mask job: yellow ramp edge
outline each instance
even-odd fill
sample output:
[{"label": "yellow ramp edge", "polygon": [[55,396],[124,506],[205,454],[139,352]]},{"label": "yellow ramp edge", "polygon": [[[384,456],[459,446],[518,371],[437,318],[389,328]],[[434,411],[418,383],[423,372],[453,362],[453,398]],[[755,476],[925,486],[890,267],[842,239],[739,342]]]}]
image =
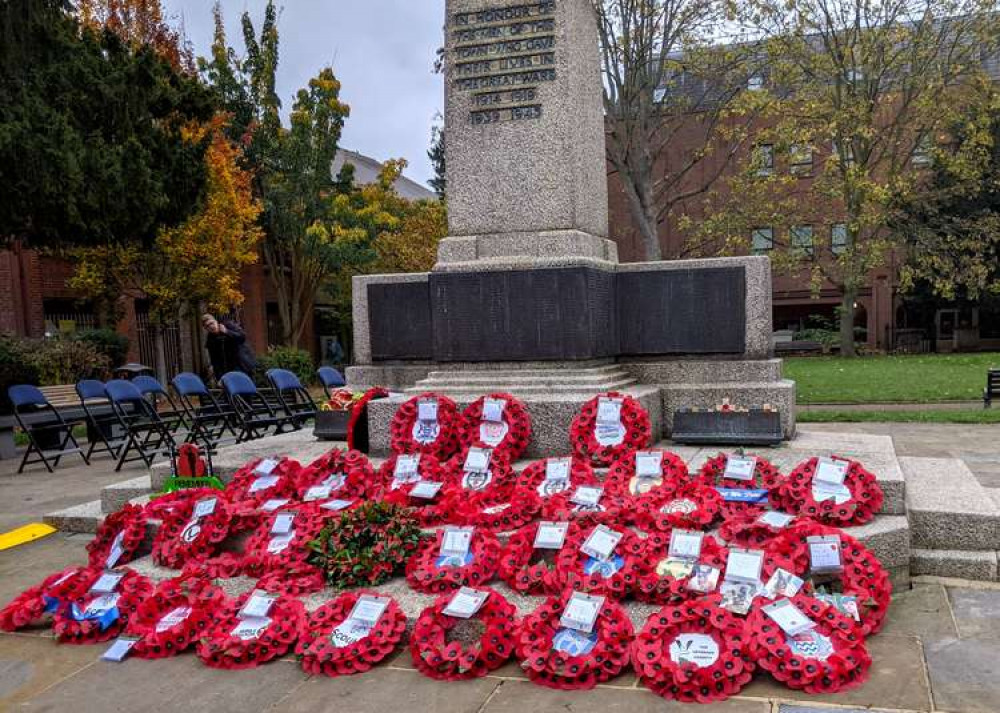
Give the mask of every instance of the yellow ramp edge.
[{"label": "yellow ramp edge", "polygon": [[0,534],[0,551],[12,548],[41,538],[56,532],[56,528],[50,526],[42,523],[32,523],[8,532]]}]

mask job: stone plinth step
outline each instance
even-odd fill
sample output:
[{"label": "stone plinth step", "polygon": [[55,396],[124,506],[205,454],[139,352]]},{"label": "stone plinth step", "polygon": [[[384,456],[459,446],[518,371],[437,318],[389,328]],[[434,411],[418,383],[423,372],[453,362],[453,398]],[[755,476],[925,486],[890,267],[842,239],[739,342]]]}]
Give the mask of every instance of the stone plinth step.
[{"label": "stone plinth step", "polygon": [[143,496],[147,496],[153,491],[149,474],[107,486],[101,490],[101,503],[103,512],[107,514],[117,511],[125,504]]},{"label": "stone plinth step", "polygon": [[916,458],[905,457],[899,459],[907,481],[906,503],[912,531],[914,548],[931,550],[994,551],[1000,549],[1000,510],[990,495],[963,461],[958,459]]},{"label": "stone plinth step", "polygon": [[998,557],[996,551],[935,550],[915,548],[911,550],[910,569],[913,576],[926,575],[982,581],[996,581],[998,577]]},{"label": "stone plinth step", "polygon": [[105,515],[102,509],[101,500],[95,500],[44,515],[43,522],[63,532],[72,533],[96,533],[98,527],[103,520]]}]

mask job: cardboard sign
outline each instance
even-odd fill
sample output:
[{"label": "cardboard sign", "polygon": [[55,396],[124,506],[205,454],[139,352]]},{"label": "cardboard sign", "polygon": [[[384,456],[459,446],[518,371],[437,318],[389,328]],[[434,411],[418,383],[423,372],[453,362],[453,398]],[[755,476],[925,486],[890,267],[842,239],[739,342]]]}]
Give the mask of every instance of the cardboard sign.
[{"label": "cardboard sign", "polygon": [[102,660],[112,662],[122,662],[126,657],[130,651],[141,639],[141,637],[131,636],[122,636],[117,639],[105,652],[101,657]]},{"label": "cardboard sign", "polygon": [[174,609],[161,618],[156,625],[154,630],[158,633],[163,633],[177,626],[186,620],[192,614],[192,608],[189,606],[182,606]]},{"label": "cardboard sign", "polygon": [[723,479],[729,479],[743,481],[753,481],[757,460],[755,457],[738,456],[733,455],[728,457],[723,475]]},{"label": "cardboard sign", "polygon": [[788,526],[795,518],[795,516],[778,511],[769,511],[764,513],[758,518],[757,522],[776,528],[781,529]]},{"label": "cardboard sign", "polygon": [[814,480],[831,485],[838,486],[843,484],[849,468],[849,463],[844,461],[834,460],[830,458],[820,458],[817,465]]},{"label": "cardboard sign", "polygon": [[721,570],[706,564],[694,564],[687,586],[688,590],[704,593],[710,593],[716,589],[721,574]]},{"label": "cardboard sign", "polygon": [[441,613],[457,618],[468,619],[475,615],[487,600],[489,596],[489,591],[482,591],[466,587],[461,587],[455,594]]},{"label": "cardboard sign", "polygon": [[109,570],[102,573],[102,575],[94,582],[89,591],[95,594],[106,594],[114,592],[125,574],[124,572]]},{"label": "cardboard sign", "polygon": [[291,511],[279,513],[275,517],[270,532],[276,535],[285,535],[291,532],[293,528],[297,513]]},{"label": "cardboard sign", "polygon": [[489,468],[492,452],[491,450],[480,448],[470,448],[464,463],[463,470],[467,472],[486,472]]},{"label": "cardboard sign", "polygon": [[435,400],[423,400],[418,403],[418,420],[426,422],[436,422],[438,419],[438,402]]},{"label": "cardboard sign", "polygon": [[485,399],[482,413],[483,420],[488,422],[499,423],[503,421],[503,416],[506,405],[506,401],[501,399]]},{"label": "cardboard sign", "polygon": [[726,579],[743,582],[758,583],[760,578],[764,555],[763,551],[732,548],[729,553],[726,568]]},{"label": "cardboard sign", "polygon": [[562,626],[589,634],[593,629],[596,620],[605,601],[605,596],[595,596],[575,591],[567,603],[560,620]]},{"label": "cardboard sign", "polygon": [[269,458],[261,461],[254,470],[254,473],[261,476],[269,476],[279,464],[278,459]]},{"label": "cardboard sign", "polygon": [[475,528],[466,528],[448,527],[444,530],[439,553],[441,557],[463,557],[468,553]]},{"label": "cardboard sign", "polygon": [[771,599],[776,599],[779,597],[794,597],[801,589],[804,583],[802,579],[782,568],[777,568],[764,587],[764,595]]},{"label": "cardboard sign", "polygon": [[613,399],[601,397],[598,403],[598,410],[596,420],[597,424],[608,425],[619,425],[621,422],[621,411],[623,403],[622,399]]},{"label": "cardboard sign", "polygon": [[259,639],[272,621],[268,618],[246,618],[238,620],[237,624],[231,632],[231,636],[234,636],[244,641]]},{"label": "cardboard sign", "polygon": [[372,627],[376,625],[391,601],[387,598],[368,595],[362,595],[356,602],[350,613],[348,618],[360,621]]},{"label": "cardboard sign", "polygon": [[394,479],[403,482],[409,482],[413,480],[417,480],[419,477],[418,471],[419,467],[420,455],[399,455],[394,466]]},{"label": "cardboard sign", "polygon": [[704,534],[703,532],[676,529],[671,532],[671,536],[668,553],[670,557],[685,560],[697,560],[700,556]]},{"label": "cardboard sign", "polygon": [[658,451],[637,451],[635,455],[636,475],[641,478],[657,478],[661,476],[662,472],[662,465],[663,453]]},{"label": "cardboard sign", "polygon": [[249,488],[249,493],[257,493],[271,488],[279,482],[279,477],[274,475],[264,475],[266,476],[257,477],[251,484]]},{"label": "cardboard sign", "polygon": [[571,502],[582,506],[593,507],[597,506],[603,494],[603,488],[588,486],[582,486],[577,488],[571,498]]},{"label": "cardboard sign", "polygon": [[267,617],[271,608],[278,597],[278,595],[265,592],[261,590],[254,590],[249,598],[240,610],[239,615],[242,618],[262,618]]},{"label": "cardboard sign", "polygon": [[334,512],[344,510],[351,506],[355,502],[352,500],[335,499],[318,506],[322,509]]},{"label": "cardboard sign", "polygon": [[200,519],[207,517],[213,514],[216,508],[217,502],[217,498],[212,497],[200,500],[196,503],[193,514],[193,517]]},{"label": "cardboard sign", "polygon": [[612,555],[615,549],[622,538],[623,534],[613,530],[604,525],[597,525],[580,547],[581,551],[590,556],[599,559],[606,560]]},{"label": "cardboard sign", "polygon": [[303,500],[305,502],[312,502],[329,498],[332,491],[329,485],[317,485],[309,488],[304,495]]},{"label": "cardboard sign", "polygon": [[806,538],[810,556],[810,571],[816,573],[835,573],[843,570],[841,555],[841,542],[839,536],[835,535],[827,536],[811,536]]},{"label": "cardboard sign", "polygon": [[805,631],[815,628],[815,623],[810,619],[788,599],[782,599],[762,608],[765,614],[770,618],[789,636],[795,636]]},{"label": "cardboard sign", "polygon": [[287,505],[291,501],[288,499],[271,499],[262,504],[260,509],[266,512],[273,512]]},{"label": "cardboard sign", "polygon": [[533,545],[534,549],[547,549],[556,550],[561,549],[564,543],[568,529],[569,523],[563,522],[540,522]]},{"label": "cardboard sign", "polygon": [[416,498],[425,499],[429,500],[435,498],[440,490],[443,486],[442,482],[422,481],[416,484],[410,491],[410,496]]},{"label": "cardboard sign", "polygon": [[112,569],[118,562],[124,553],[123,546],[123,542],[125,531],[121,530],[116,536],[109,551],[105,564],[105,569]]}]

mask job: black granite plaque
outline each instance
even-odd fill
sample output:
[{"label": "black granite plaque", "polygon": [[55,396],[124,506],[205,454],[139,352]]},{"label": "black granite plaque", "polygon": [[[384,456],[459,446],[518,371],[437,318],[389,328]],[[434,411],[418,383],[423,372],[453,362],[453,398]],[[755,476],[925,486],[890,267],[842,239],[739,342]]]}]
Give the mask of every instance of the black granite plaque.
[{"label": "black granite plaque", "polygon": [[618,273],[616,279],[620,355],[710,354],[742,354],[745,350],[746,316],[745,302],[746,298],[745,270],[740,267],[624,272]]},{"label": "black granite plaque", "polygon": [[369,322],[372,356],[374,360],[415,359],[424,360],[432,358],[432,337],[433,333],[428,282],[413,282],[407,283],[368,284]]}]

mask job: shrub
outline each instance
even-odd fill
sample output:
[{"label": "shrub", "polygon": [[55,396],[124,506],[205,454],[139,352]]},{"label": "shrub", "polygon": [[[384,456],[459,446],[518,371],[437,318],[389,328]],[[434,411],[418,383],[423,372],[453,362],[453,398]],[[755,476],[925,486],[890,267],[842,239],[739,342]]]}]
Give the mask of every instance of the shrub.
[{"label": "shrub", "polygon": [[0,336],[0,412],[7,413],[11,411],[11,405],[7,397],[7,391],[10,386],[17,384],[39,384],[39,376],[31,357],[31,351],[26,340],[13,337]]},{"label": "shrub", "polygon": [[283,369],[293,372],[305,386],[315,381],[315,366],[310,352],[292,347],[270,347],[267,353],[258,357],[258,381],[262,384],[266,382],[266,372],[271,369]]},{"label": "shrub", "polygon": [[112,329],[102,328],[82,330],[74,334],[71,338],[91,345],[100,353],[108,357],[112,367],[119,366],[126,363],[129,346],[129,339]]},{"label": "shrub", "polygon": [[65,338],[29,339],[14,337],[0,337],[0,402],[4,411],[10,411],[10,404],[7,398],[7,388],[14,384],[30,384],[42,386],[69,384],[85,378],[103,379],[108,375],[111,364],[109,358],[88,342]]}]

